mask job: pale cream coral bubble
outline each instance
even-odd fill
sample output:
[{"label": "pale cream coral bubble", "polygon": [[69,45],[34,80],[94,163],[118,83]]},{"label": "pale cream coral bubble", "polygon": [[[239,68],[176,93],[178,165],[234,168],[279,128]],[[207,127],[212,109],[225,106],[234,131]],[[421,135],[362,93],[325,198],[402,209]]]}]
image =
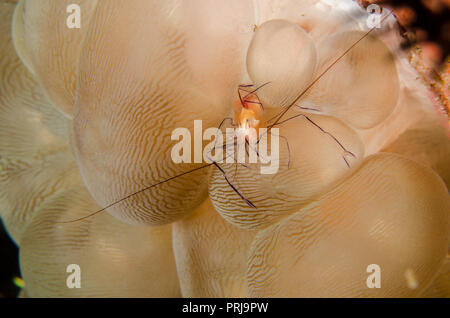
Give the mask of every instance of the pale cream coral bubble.
[{"label": "pale cream coral bubble", "polygon": [[441,122],[436,116],[423,116],[420,120],[416,122],[400,135],[391,143],[385,146],[381,151],[396,153],[404,156],[410,159],[428,166],[434,170],[443,180],[450,189],[450,167],[449,163],[450,153],[450,147],[449,128],[446,123]]},{"label": "pale cream coral bubble", "polygon": [[437,276],[433,281],[429,287],[420,295],[421,297],[440,298],[450,298],[450,255],[447,255],[447,257]]},{"label": "pale cream coral bubble", "polygon": [[318,0],[279,0],[273,1],[255,0],[256,16],[256,23],[258,27],[267,20],[282,19],[290,21],[299,25],[310,35],[314,42],[318,42],[325,37],[339,30],[344,30],[358,28],[358,21],[348,14],[355,11],[359,8],[356,4],[349,1],[353,7],[351,11],[342,10],[337,6],[330,5]]},{"label": "pale cream coral bubble", "polygon": [[30,72],[34,74],[33,66],[31,60],[30,56],[28,54],[25,44],[24,19],[23,21],[24,15],[24,4],[25,0],[20,0],[16,6],[15,6],[12,24],[12,38],[17,55],[19,56],[21,60]]},{"label": "pale cream coral bubble", "polygon": [[307,86],[311,81],[314,71],[316,63],[316,53],[313,41],[305,31],[297,24],[286,20],[277,19],[267,21],[258,27],[253,37],[247,52],[247,70],[251,79],[256,87],[269,83],[265,87],[258,91],[258,96],[262,103],[267,107],[284,107],[290,105]]},{"label": "pale cream coral bubble", "polygon": [[230,96],[236,95],[236,89],[245,73],[245,62],[246,50],[253,34],[254,20],[251,12],[252,6],[249,0],[232,0],[224,2],[212,0],[196,0],[187,2],[183,0],[176,10],[181,17],[180,22],[176,27],[186,36],[185,47],[186,63],[193,77],[200,85],[204,94],[208,95],[208,101],[204,107],[229,100]]},{"label": "pale cream coral bubble", "polygon": [[[399,156],[391,154],[379,154],[367,158],[359,170],[343,183],[310,205],[258,234],[250,251],[248,276],[250,295],[257,297],[302,297],[409,297],[419,295],[433,280],[442,265],[448,250],[450,234],[450,198],[444,183],[431,169]],[[372,263],[381,267],[381,288],[368,289],[366,282],[369,275],[365,270]],[[416,289],[409,288],[404,275],[407,269],[413,272],[418,284]]]},{"label": "pale cream coral bubble", "polygon": [[[299,102],[303,106],[315,108],[326,114],[339,118],[353,127],[365,129],[373,127],[387,118],[392,112],[397,104],[399,93],[399,80],[394,58],[392,53],[382,41],[371,35],[364,37],[365,33],[361,31],[347,31],[333,34],[323,40],[317,45],[318,61],[315,78],[319,77],[329,67],[333,65],[332,69],[325,73]],[[334,65],[333,64],[348,48],[352,48],[347,54]]]},{"label": "pale cream coral bubble", "polygon": [[1,53],[0,62],[1,75],[0,80],[0,184],[1,191],[0,200],[0,214],[11,236],[19,245],[22,234],[34,215],[37,208],[44,202],[53,196],[56,192],[81,182],[68,142],[69,121],[54,109],[48,101],[38,83],[21,62],[14,50],[11,39],[11,21],[14,5],[10,4],[0,3],[2,7],[1,13],[0,33],[2,37],[0,48]]},{"label": "pale cream coral bubble", "polygon": [[226,221],[217,213],[208,198],[189,216],[173,224],[174,251],[178,274],[180,278],[180,285],[183,297],[247,297],[246,270],[246,261],[249,248],[256,231],[240,229]]},{"label": "pale cream coral bubble", "polygon": [[[14,34],[16,47],[24,63],[36,76],[52,104],[69,118],[72,118],[76,92],[76,84],[79,54],[85,33],[88,29],[90,18],[95,8],[97,0],[61,0],[57,1],[49,0],[32,1],[24,0],[18,4],[14,26]],[[81,28],[69,28],[66,22],[69,15],[66,11],[69,4],[76,4],[80,6],[82,15],[80,18],[82,23]]]},{"label": "pale cream coral bubble", "polygon": [[[70,223],[62,223],[82,217],[99,208],[82,185],[60,193],[41,206],[37,214],[24,233],[20,249],[20,262],[21,272],[26,284],[27,294],[31,297],[180,297],[178,279],[172,250],[171,225],[156,227],[133,226],[121,223],[107,213],[83,220]],[[81,288],[68,288],[66,281],[70,274],[66,270],[69,264],[79,264]]]}]

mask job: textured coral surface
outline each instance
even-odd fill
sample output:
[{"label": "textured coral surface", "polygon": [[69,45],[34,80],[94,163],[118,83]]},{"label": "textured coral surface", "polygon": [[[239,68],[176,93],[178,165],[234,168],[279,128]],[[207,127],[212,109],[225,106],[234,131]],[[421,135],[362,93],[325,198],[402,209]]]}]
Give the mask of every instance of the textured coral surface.
[{"label": "textured coral surface", "polygon": [[[381,29],[368,29],[366,11],[352,1],[310,0],[232,0],[228,1],[134,0],[24,0],[0,2],[0,215],[12,239],[19,246],[20,264],[27,297],[450,297],[450,282],[448,278],[450,234],[450,147],[448,118],[439,99],[434,98],[411,62],[410,55],[400,49],[401,39],[394,16],[384,15]],[[260,174],[261,164],[236,164],[175,163],[172,156],[174,128],[184,127],[194,134],[194,120],[202,120],[203,128],[218,127],[224,118],[247,119],[253,126],[278,128],[279,146],[279,169],[274,174]],[[67,265],[76,263],[82,270],[82,288],[67,288]],[[66,6],[75,3],[81,7],[81,28],[68,28]],[[381,268],[382,288],[369,288],[367,267],[375,263]],[[242,83],[261,88],[250,97],[238,98]]]}]

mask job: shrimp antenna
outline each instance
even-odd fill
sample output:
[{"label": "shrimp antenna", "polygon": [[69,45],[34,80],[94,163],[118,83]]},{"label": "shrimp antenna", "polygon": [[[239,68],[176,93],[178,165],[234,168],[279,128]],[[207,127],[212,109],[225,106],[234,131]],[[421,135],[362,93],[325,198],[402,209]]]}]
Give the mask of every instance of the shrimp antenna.
[{"label": "shrimp antenna", "polygon": [[[251,95],[256,93],[259,90],[265,86],[271,83],[272,82],[266,82],[258,87],[252,91],[249,91],[243,88],[247,88],[255,86],[251,84],[243,85],[239,85],[238,92],[239,98],[242,105],[244,105],[244,101],[247,103],[251,103],[260,105],[263,110],[264,110],[263,104],[261,102],[251,101],[246,100],[247,97]],[[243,98],[241,95],[241,90],[247,93]]]},{"label": "shrimp antenna", "polygon": [[244,95],[244,99],[250,95],[255,93],[262,88],[267,85],[271,83],[272,82],[266,82],[255,89],[252,91],[246,93],[248,93],[245,97]]},{"label": "shrimp antenna", "polygon": [[91,217],[102,212],[111,207],[133,196],[143,192],[152,188],[170,181],[174,179],[185,175],[194,172],[208,167],[214,164],[214,161],[213,163],[207,164],[200,167],[195,168],[177,175],[164,180],[154,184],[146,187],[140,190],[126,196],[121,199],[110,204],[103,208],[92,213],[88,215],[74,220],[69,221],[65,221],[55,222],[58,223],[70,223],[83,220],[87,218]]},{"label": "shrimp antenna", "polygon": [[226,172],[221,168],[217,162],[213,161],[213,162],[190,170],[164,180],[146,187],[126,196],[121,199],[110,204],[86,216],[76,219],[68,221],[60,221],[54,222],[60,224],[65,224],[80,221],[89,218],[98,214],[117,204],[126,200],[131,197],[148,190],[152,188],[170,181],[182,176],[186,175],[191,173],[208,167],[214,165],[220,170],[224,177],[226,181],[230,186],[238,195],[248,205],[253,208],[257,207],[249,200],[243,196],[235,186],[233,186],[226,175]]},{"label": "shrimp antenna", "polygon": [[[305,95],[307,91],[313,87],[323,76],[341,60],[355,47],[363,40],[371,34],[377,27],[376,25],[363,35],[359,40],[354,43],[342,54],[330,65],[316,78],[312,81],[308,87],[301,92],[290,105],[289,105],[282,111],[273,124],[268,127],[269,130],[274,126],[279,123],[279,122],[286,113],[297,103],[299,99]],[[392,13],[392,11],[388,11],[390,12],[383,18],[381,22],[384,22]]]}]

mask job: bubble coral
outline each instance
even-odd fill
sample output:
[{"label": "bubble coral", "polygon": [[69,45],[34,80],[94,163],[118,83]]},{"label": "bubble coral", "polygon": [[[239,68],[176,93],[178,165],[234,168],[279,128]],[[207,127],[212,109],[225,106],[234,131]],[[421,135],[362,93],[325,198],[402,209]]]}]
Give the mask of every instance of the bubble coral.
[{"label": "bubble coral", "polygon": [[[384,32],[376,30],[367,36],[360,9],[351,1],[300,0],[266,1],[167,1],[21,0],[16,3],[1,0],[0,121],[0,215],[20,251],[20,264],[28,297],[90,296],[105,297],[240,297],[251,296],[380,297],[449,296],[448,253],[450,234],[449,160],[450,152],[447,120],[400,50],[393,16],[386,19]],[[139,190],[199,166],[193,163],[175,164],[170,158],[172,130],[180,126],[193,130],[193,120],[202,119],[204,127],[217,127],[223,118],[231,115],[238,100],[237,87],[244,82],[258,86],[270,82],[257,93],[264,107],[264,122],[290,105],[289,115],[298,117],[280,125],[280,133],[288,142],[281,147],[280,170],[274,175],[261,175],[243,166],[224,165],[224,171],[235,171],[233,180],[257,208],[250,208],[227,183],[220,171],[211,166],[143,191]],[[66,285],[66,265],[74,263],[82,268],[82,289],[69,289]],[[66,7],[73,2],[81,6],[82,28],[68,29]],[[382,288],[368,289],[366,267],[377,263],[382,269]],[[359,43],[323,76],[329,65],[355,42]],[[106,211],[72,223],[60,222],[82,218],[107,205]],[[297,95],[310,86],[300,100]],[[113,204],[135,192],[140,192]]]}]

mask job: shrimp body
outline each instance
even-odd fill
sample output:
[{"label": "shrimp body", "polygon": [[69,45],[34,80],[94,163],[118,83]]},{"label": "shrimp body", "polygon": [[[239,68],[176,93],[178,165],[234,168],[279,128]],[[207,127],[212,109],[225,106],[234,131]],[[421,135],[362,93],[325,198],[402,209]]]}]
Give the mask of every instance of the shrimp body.
[{"label": "shrimp body", "polygon": [[262,106],[256,94],[249,94],[241,98],[240,99],[239,104],[234,107],[235,113],[235,123],[237,124],[238,128],[246,130],[254,128],[258,134],[259,129],[262,122],[263,112]]}]

